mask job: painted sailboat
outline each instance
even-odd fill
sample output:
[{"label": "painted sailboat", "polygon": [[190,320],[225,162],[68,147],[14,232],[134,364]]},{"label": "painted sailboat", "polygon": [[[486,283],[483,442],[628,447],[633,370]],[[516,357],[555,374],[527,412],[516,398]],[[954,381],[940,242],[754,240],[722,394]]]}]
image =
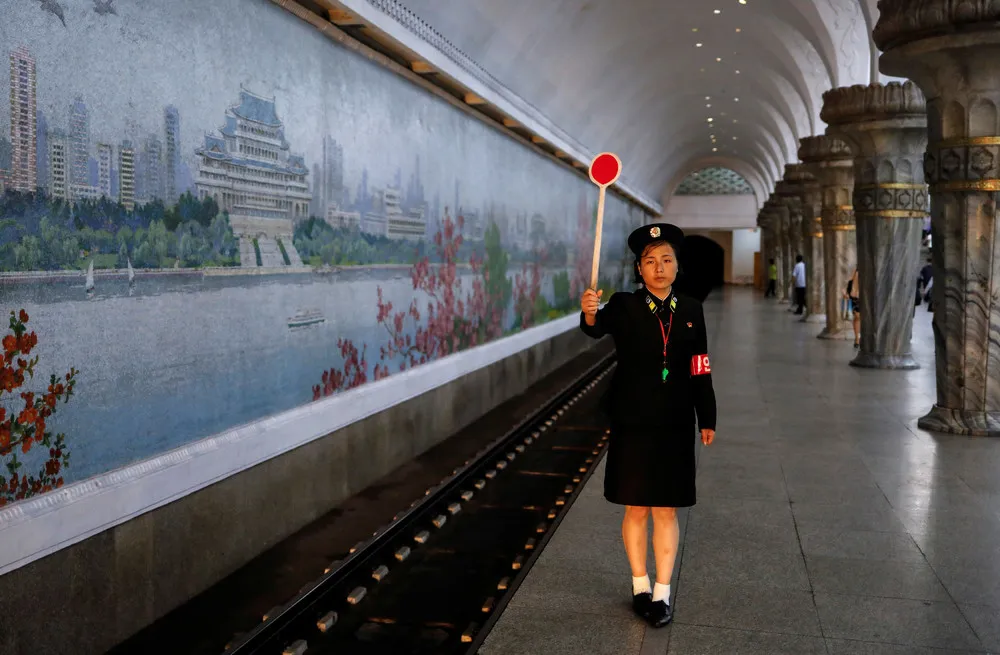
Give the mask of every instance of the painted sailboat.
[{"label": "painted sailboat", "polygon": [[92,258],[89,264],[88,269],[86,274],[86,278],[85,289],[88,296],[93,295],[95,286],[94,273],[94,263]]}]

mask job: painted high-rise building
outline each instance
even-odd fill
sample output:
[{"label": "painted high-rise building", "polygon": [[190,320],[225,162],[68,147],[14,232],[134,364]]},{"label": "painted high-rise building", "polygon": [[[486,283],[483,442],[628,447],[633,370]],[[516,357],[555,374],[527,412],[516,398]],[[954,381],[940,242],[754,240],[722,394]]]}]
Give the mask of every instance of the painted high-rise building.
[{"label": "painted high-rise building", "polygon": [[164,147],[165,163],[164,180],[165,203],[169,206],[177,203],[179,194],[178,189],[178,176],[180,165],[180,120],[178,110],[173,106],[166,106],[164,113],[165,134]]},{"label": "painted high-rise building", "polygon": [[137,189],[137,196],[143,202],[149,202],[156,198],[164,198],[163,156],[162,144],[157,135],[151,133],[144,144],[142,154],[141,179]]},{"label": "painted high-rise building", "polygon": [[221,209],[229,212],[231,225],[235,235],[258,234],[271,237],[290,236],[294,221],[308,218],[311,196],[307,179],[308,171],[302,156],[292,155],[284,133],[283,124],[277,115],[274,99],[262,97],[241,88],[239,103],[226,110],[224,126],[219,129],[221,136],[206,135],[204,145],[195,152],[200,160],[196,185],[199,198],[213,197]]},{"label": "painted high-rise building", "polygon": [[132,144],[130,140],[125,140],[120,143],[118,160],[119,182],[119,201],[127,210],[131,211],[135,205],[135,152]]},{"label": "painted high-rise building", "polygon": [[21,46],[10,53],[10,137],[12,148],[10,180],[7,186],[12,190],[24,192],[35,192],[37,183],[37,133],[36,68],[35,61],[26,47]]},{"label": "painted high-rise building", "polygon": [[47,140],[49,151],[48,155],[49,171],[49,194],[51,198],[69,202],[71,198],[71,154],[70,139],[66,132],[60,129],[54,129],[49,132]]},{"label": "painted high-rise building", "polygon": [[90,137],[89,128],[89,113],[81,96],[77,96],[70,108],[69,132],[71,153],[70,168],[70,181],[72,185],[83,186],[89,186],[89,176],[88,165]]},{"label": "painted high-rise building", "polygon": [[98,167],[98,183],[97,188],[99,197],[113,198],[111,180],[113,164],[113,148],[110,144],[102,143],[97,143]]}]

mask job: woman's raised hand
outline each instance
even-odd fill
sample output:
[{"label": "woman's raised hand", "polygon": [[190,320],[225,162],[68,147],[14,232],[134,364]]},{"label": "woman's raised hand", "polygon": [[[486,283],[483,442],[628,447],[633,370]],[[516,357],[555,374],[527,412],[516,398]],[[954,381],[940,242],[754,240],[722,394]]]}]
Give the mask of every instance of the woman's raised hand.
[{"label": "woman's raised hand", "polygon": [[596,314],[598,310],[601,296],[604,291],[596,291],[592,289],[585,290],[581,299],[581,308],[587,320],[587,323],[592,325],[596,319]]}]

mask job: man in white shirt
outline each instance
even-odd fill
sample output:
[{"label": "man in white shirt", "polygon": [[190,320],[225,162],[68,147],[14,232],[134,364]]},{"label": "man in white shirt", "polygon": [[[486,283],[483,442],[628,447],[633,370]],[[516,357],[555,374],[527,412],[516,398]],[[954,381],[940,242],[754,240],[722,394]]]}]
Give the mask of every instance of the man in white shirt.
[{"label": "man in white shirt", "polygon": [[797,315],[803,314],[806,302],[806,269],[802,255],[798,255],[796,261],[792,274],[794,283],[794,302],[797,307],[795,313]]}]

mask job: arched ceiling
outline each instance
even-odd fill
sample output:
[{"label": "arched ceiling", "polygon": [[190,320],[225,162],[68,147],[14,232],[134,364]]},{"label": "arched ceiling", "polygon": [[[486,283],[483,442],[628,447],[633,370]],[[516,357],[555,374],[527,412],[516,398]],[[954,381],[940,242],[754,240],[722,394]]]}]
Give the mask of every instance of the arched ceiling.
[{"label": "arched ceiling", "polygon": [[627,177],[649,196],[663,198],[664,212],[674,189],[688,173],[711,165],[728,167],[744,176],[762,204],[787,163],[797,162],[798,139],[826,131],[819,116],[823,92],[831,88],[889,79],[877,73],[877,52],[869,35],[878,15],[877,0],[546,0],[403,0],[404,4],[519,96],[592,151],[610,150],[621,156]]}]

